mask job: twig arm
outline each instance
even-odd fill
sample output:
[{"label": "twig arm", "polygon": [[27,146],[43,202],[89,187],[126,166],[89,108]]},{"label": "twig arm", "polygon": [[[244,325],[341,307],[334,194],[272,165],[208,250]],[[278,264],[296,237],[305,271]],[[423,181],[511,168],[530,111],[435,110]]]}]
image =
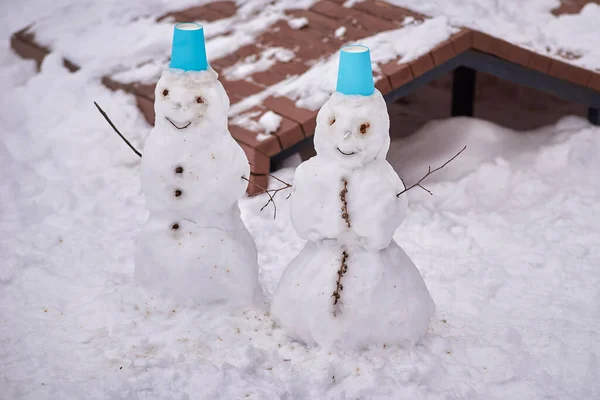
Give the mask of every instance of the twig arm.
[{"label": "twig arm", "polygon": [[[407,187],[396,195],[398,197],[403,194],[416,187],[418,187],[429,193],[431,196],[433,193],[422,185],[422,182],[428,177],[438,171],[442,169],[459,156],[468,146],[464,146],[460,151],[442,165],[432,170],[430,165],[428,168],[428,172],[416,183],[408,187]],[[403,182],[404,185],[404,181]]]},{"label": "twig arm", "polygon": [[94,101],[94,104],[99,111],[113,129],[130,148],[134,153],[140,157],[142,157],[142,155],[120,132],[116,127],[108,116],[100,106]]}]

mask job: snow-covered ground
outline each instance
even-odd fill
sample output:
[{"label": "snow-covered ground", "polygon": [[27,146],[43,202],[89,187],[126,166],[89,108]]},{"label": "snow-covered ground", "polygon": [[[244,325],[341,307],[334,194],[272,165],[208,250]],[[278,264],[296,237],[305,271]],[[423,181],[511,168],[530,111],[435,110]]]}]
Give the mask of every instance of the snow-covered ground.
[{"label": "snow-covered ground", "polygon": [[[477,120],[453,120],[432,123],[407,141],[393,143],[389,158],[409,185],[425,171],[427,164],[438,165],[466,144],[467,151],[426,185],[434,194],[410,191],[408,217],[394,236],[419,268],[438,308],[424,341],[413,348],[371,348],[363,351],[331,353],[290,341],[265,313],[251,310],[227,313],[177,306],[164,299],[154,298],[133,284],[133,244],[147,215],[139,183],[139,159],[112,133],[91,102],[97,100],[139,148],[150,130],[129,96],[104,89],[93,70],[67,73],[57,54],[48,57],[38,75],[32,62],[21,60],[8,50],[7,34],[28,23],[28,18],[51,11],[44,2],[21,5],[36,10],[26,16],[16,5],[1,4],[0,83],[0,398],[13,399],[452,399],[597,399],[600,395],[600,249],[600,130],[577,118],[564,118],[556,126],[521,135]],[[269,298],[283,270],[303,245],[289,223],[289,202],[279,193],[277,220],[268,209],[260,213],[264,196],[241,201],[242,215],[258,245],[261,282]],[[291,182],[292,168],[277,173]]]}]

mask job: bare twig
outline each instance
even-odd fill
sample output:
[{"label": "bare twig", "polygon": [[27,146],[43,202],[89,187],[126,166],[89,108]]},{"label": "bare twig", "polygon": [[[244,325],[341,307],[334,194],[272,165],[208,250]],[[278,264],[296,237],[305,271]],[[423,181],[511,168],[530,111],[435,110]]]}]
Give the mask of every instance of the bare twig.
[{"label": "bare twig", "polygon": [[[342,254],[342,258],[340,267],[337,272],[336,289],[333,293],[331,297],[334,297],[334,307],[337,303],[341,296],[341,291],[343,291],[343,286],[341,282],[343,275],[347,272],[348,268],[347,264],[348,254],[345,249]],[[335,317],[335,311],[334,314]]]},{"label": "bare twig", "polygon": [[130,148],[134,153],[140,157],[142,157],[142,155],[120,132],[116,127],[108,116],[100,106],[95,102],[94,103],[95,105],[99,111],[113,129]]},{"label": "bare twig", "polygon": [[[268,176],[276,180],[285,186],[275,189],[266,189],[244,177],[241,178],[246,180],[253,185],[263,191],[257,194],[265,193],[269,196],[269,200],[263,205],[260,211],[262,211],[271,203],[273,204],[274,212],[274,218],[276,218],[276,205],[274,199],[277,194],[281,191],[293,187],[290,183],[286,182],[279,178],[269,173],[267,173]],[[287,200],[291,196],[291,192],[286,198]],[[253,164],[249,162],[250,166],[254,166]]]},{"label": "bare twig", "polygon": [[[416,183],[406,188],[396,195],[397,197],[414,188],[418,187],[429,193],[431,196],[433,193],[421,184],[425,179],[434,173],[442,169],[452,161],[458,157],[468,146],[464,146],[460,151],[442,165],[439,167],[432,170],[430,165],[428,168],[428,172]],[[402,181],[404,185],[404,181],[402,180]]]},{"label": "bare twig", "polygon": [[352,227],[351,226],[350,219],[348,211],[348,206],[347,202],[346,195],[348,192],[347,187],[349,182],[345,179],[343,179],[343,183],[344,187],[340,193],[340,199],[342,203],[342,207],[341,209],[342,213],[341,216],[345,221],[348,228]]}]

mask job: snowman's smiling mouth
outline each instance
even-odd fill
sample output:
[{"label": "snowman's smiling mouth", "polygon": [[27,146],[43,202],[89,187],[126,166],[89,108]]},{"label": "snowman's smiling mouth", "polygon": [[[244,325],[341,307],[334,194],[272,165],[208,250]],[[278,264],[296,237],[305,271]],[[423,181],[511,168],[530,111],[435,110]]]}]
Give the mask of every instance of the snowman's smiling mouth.
[{"label": "snowman's smiling mouth", "polygon": [[170,119],[167,117],[165,117],[167,121],[169,121],[176,129],[181,130],[187,128],[191,123],[191,121],[188,121],[188,123],[181,127],[176,124]]},{"label": "snowman's smiling mouth", "polygon": [[339,147],[336,147],[337,150],[342,154],[346,156],[348,156],[356,154],[356,152],[351,152],[347,153],[342,151]]}]

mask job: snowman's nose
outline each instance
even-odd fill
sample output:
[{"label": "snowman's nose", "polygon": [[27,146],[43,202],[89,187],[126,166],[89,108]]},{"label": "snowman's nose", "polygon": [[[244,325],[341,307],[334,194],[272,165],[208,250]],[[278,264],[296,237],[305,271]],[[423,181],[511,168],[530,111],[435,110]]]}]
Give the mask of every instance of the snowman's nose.
[{"label": "snowman's nose", "polygon": [[181,103],[174,103],[173,105],[173,109],[175,110],[179,110],[181,107]]},{"label": "snowman's nose", "polygon": [[347,130],[344,135],[344,139],[345,139],[349,138],[352,134],[353,133],[349,130]]}]

